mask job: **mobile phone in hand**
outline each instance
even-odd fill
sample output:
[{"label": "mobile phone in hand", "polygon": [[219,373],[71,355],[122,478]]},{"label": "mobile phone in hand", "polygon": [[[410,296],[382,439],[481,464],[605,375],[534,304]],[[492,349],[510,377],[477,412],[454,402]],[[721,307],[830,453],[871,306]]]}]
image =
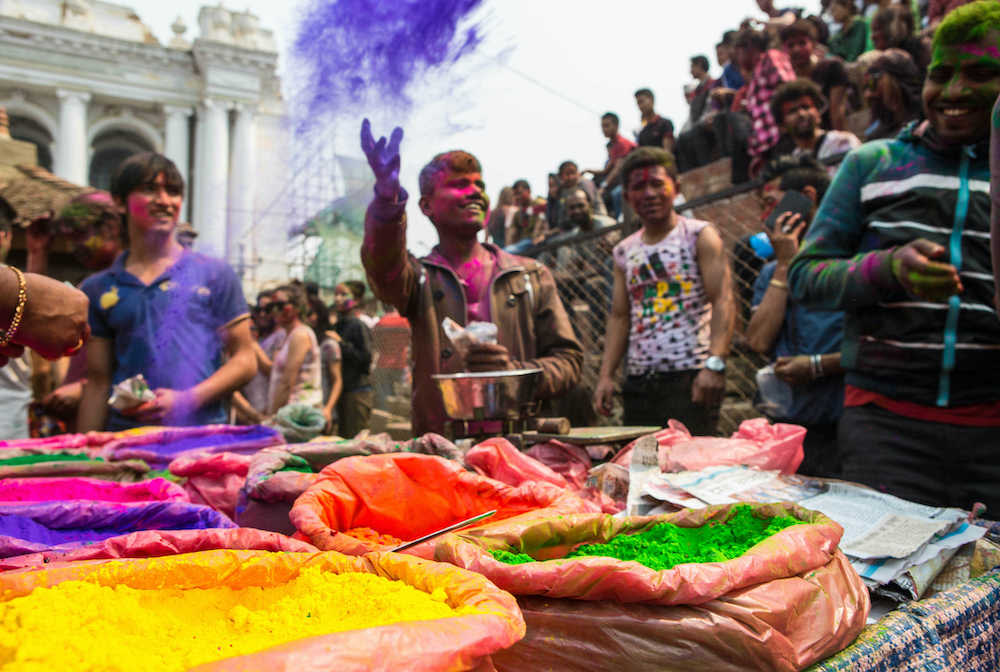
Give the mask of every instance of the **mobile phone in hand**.
[{"label": "mobile phone in hand", "polygon": [[[790,190],[785,192],[783,198],[778,202],[765,222],[765,228],[769,231],[775,231],[775,227],[778,219],[785,213],[796,213],[800,215],[803,221],[808,221],[810,215],[814,207],[812,200],[802,192],[795,190]],[[786,233],[789,231],[780,231]]]}]

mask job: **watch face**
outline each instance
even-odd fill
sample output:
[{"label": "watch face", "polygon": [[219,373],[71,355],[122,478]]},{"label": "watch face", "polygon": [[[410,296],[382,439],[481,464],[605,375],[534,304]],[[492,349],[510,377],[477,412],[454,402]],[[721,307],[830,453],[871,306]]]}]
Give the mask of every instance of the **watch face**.
[{"label": "watch face", "polygon": [[721,358],[717,356],[710,356],[706,361],[706,368],[714,372],[721,372],[725,371],[726,366],[725,361]]}]

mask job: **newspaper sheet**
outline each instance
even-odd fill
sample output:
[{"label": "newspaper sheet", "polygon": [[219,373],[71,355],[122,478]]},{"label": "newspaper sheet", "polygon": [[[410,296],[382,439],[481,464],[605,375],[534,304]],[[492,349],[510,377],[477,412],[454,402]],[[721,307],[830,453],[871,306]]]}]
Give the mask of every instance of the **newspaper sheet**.
[{"label": "newspaper sheet", "polygon": [[964,518],[965,513],[957,509],[936,508],[915,503],[862,487],[843,483],[830,483],[825,493],[798,502],[804,507],[822,512],[839,523],[845,529],[841,547],[848,555],[858,559],[881,558],[906,558],[924,548],[937,533],[950,532],[953,525]]},{"label": "newspaper sheet", "polygon": [[726,504],[741,501],[766,502],[775,501],[797,501],[818,493],[821,489],[813,482],[801,477],[783,476],[777,471],[763,471],[743,466],[715,466],[696,471],[686,471],[674,473],[662,473],[646,481],[645,493],[653,497],[679,505],[677,492],[685,493],[707,504]]}]

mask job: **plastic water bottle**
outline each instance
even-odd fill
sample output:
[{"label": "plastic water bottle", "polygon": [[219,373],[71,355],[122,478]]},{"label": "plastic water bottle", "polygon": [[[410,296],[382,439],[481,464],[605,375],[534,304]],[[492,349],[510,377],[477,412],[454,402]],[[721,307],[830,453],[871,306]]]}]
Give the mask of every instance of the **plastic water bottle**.
[{"label": "plastic water bottle", "polygon": [[770,260],[774,255],[774,251],[769,238],[764,231],[754,235],[749,238],[749,244],[757,256],[765,260]]}]

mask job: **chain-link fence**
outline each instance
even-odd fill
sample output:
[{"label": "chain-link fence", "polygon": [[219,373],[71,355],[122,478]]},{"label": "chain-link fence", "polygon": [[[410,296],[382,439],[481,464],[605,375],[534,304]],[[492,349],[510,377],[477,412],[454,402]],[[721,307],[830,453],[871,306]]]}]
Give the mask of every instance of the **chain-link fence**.
[{"label": "chain-link fence", "polygon": [[[762,230],[763,208],[757,182],[733,186],[729,181],[730,166],[728,158],[680,176],[680,187],[688,202],[677,207],[684,215],[713,223],[721,235],[730,260],[736,308],[736,324],[730,357],[727,361],[727,387],[717,432],[721,435],[730,435],[743,420],[760,415],[752,406],[756,390],[756,371],[767,364],[767,358],[752,351],[746,344],[744,332],[750,318],[754,284],[765,261],[750,247],[749,238]],[[615,408],[609,417],[599,416],[593,411],[591,400],[599,375],[612,292],[612,249],[635,224],[627,221],[621,224],[550,241],[527,252],[552,270],[561,298],[583,347],[584,359],[580,384],[568,395],[545,408],[545,414],[569,418],[574,426],[622,425],[620,394],[616,396]],[[398,398],[394,410],[401,411],[408,399]]]}]

